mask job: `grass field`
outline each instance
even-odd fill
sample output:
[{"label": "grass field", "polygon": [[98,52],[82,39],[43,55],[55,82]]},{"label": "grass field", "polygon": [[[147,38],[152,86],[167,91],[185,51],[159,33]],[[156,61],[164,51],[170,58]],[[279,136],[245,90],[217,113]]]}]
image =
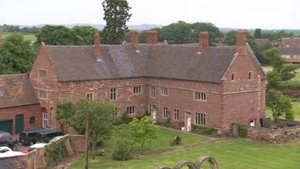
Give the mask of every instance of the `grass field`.
[{"label": "grass field", "polygon": [[[296,143],[292,144],[279,146],[239,139],[236,140],[228,140],[216,142],[214,143],[210,142],[198,145],[188,147],[182,146],[176,146],[176,149],[173,149],[166,152],[141,156],[140,158],[122,162],[113,160],[108,156],[98,157],[94,160],[90,160],[89,169],[154,169],[160,166],[164,166],[173,167],[178,162],[184,160],[194,162],[200,156],[213,156],[217,161],[220,169],[299,169],[300,163],[300,143]],[[70,167],[70,169],[80,169],[84,168],[84,158],[81,158]]]},{"label": "grass field", "polygon": [[[32,42],[33,44],[36,40],[36,36],[32,34],[25,34],[27,35],[23,35],[25,40],[28,40]],[[4,33],[2,32],[0,33],[1,37],[5,39],[8,35],[13,34],[11,33]]]}]

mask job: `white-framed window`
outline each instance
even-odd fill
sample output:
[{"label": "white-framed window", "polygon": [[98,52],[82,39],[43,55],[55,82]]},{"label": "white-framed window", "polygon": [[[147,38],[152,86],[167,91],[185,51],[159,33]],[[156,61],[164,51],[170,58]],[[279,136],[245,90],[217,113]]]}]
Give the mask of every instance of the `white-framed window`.
[{"label": "white-framed window", "polygon": [[178,109],[174,109],[174,118],[175,120],[179,120],[179,110]]},{"label": "white-framed window", "polygon": [[195,91],[194,94],[194,99],[198,101],[207,101],[207,94],[203,92],[197,91]]},{"label": "white-framed window", "polygon": [[169,118],[170,117],[170,113],[167,107],[163,107],[163,117],[165,118]]},{"label": "white-framed window", "polygon": [[164,87],[161,87],[161,95],[166,96],[170,95],[169,94],[168,88]]},{"label": "white-framed window", "polygon": [[110,100],[116,100],[117,96],[117,89],[115,88],[111,88],[110,91]]},{"label": "white-framed window", "polygon": [[38,97],[42,99],[47,99],[47,92],[44,90],[38,90]]},{"label": "white-framed window", "polygon": [[195,123],[199,125],[206,125],[207,123],[207,118],[206,114],[202,113],[195,113]]},{"label": "white-framed window", "polygon": [[150,86],[150,96],[154,98],[156,97],[156,88],[154,86]]},{"label": "white-framed window", "polygon": [[44,69],[38,69],[38,77],[43,78],[47,77],[47,71]]},{"label": "white-framed window", "polygon": [[94,100],[94,93],[92,92],[88,92],[90,93],[86,93],[86,97],[89,102],[95,101]]},{"label": "white-framed window", "polygon": [[128,106],[127,109],[127,113],[130,114],[134,114],[135,113],[135,109],[134,106]]},{"label": "white-framed window", "polygon": [[48,113],[46,112],[42,112],[43,120],[42,128],[43,126],[43,128],[47,128],[48,126]]},{"label": "white-framed window", "polygon": [[140,94],[142,91],[142,86],[134,86],[133,89],[133,94]]},{"label": "white-framed window", "polygon": [[251,72],[248,72],[248,80],[254,79],[253,78],[253,72],[249,71]]}]

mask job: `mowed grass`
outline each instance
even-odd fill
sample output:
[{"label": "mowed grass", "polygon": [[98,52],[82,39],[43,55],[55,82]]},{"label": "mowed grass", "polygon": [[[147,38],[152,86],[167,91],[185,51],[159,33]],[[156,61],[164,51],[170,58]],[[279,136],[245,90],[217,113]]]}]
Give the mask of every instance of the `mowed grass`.
[{"label": "mowed grass", "polygon": [[[35,35],[33,34],[26,34],[24,35],[23,35],[25,40],[29,40],[32,44],[33,43],[37,40]],[[1,32],[0,34],[3,39],[4,37],[4,39],[11,34],[13,33],[5,33]]]},{"label": "mowed grass", "polygon": [[295,120],[300,121],[300,102],[292,102],[293,109]]},{"label": "mowed grass", "polygon": [[[228,140],[226,141],[199,145],[194,147],[184,148],[177,148],[176,150],[167,152],[160,154],[141,157],[141,159],[137,159],[121,162],[112,160],[110,157],[98,157],[89,164],[89,168],[94,169],[154,169],[160,166],[174,167],[177,162],[184,160],[194,162],[199,156],[211,156],[216,159],[220,169],[299,169],[300,163],[300,143],[296,143],[288,145],[274,145],[244,140]],[[72,165],[69,169],[80,169],[84,168],[84,158],[82,158]]]}]

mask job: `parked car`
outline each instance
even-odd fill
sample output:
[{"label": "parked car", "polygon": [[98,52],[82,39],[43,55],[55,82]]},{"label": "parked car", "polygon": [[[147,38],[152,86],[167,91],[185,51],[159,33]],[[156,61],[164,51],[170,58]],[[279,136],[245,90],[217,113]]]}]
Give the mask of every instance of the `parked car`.
[{"label": "parked car", "polygon": [[50,130],[45,130],[40,132],[39,131],[37,135],[38,141],[39,142],[44,143],[48,143],[54,138],[58,136],[62,136],[63,134],[62,132],[55,129],[48,129]]},{"label": "parked car", "polygon": [[0,131],[0,146],[6,146],[12,149],[12,150],[16,150],[16,145],[17,147],[18,141],[15,139],[14,139],[10,133],[2,131]]},{"label": "parked car", "polygon": [[43,129],[38,129],[25,131],[21,132],[19,136],[19,141],[24,145],[32,145],[40,142],[44,143],[48,143],[51,139],[57,136],[63,135],[63,133],[62,132],[55,129],[49,128],[41,128]]},{"label": "parked car", "polygon": [[39,129],[30,130],[22,131],[19,135],[19,142],[23,145],[31,145],[36,143],[37,141],[37,133],[41,131],[46,130],[46,128],[41,128]]},{"label": "parked car", "polygon": [[6,146],[2,146],[1,148],[0,146],[0,158],[10,157],[17,156],[26,155],[26,154],[22,152],[14,151],[10,148]]}]

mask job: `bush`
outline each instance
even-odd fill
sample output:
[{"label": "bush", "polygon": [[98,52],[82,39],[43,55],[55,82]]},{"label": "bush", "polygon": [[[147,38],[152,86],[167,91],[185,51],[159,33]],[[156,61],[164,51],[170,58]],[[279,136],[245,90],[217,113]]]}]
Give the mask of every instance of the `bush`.
[{"label": "bush", "polygon": [[193,133],[202,134],[210,135],[216,133],[218,130],[217,129],[205,126],[201,126],[193,124],[192,125],[192,131]]},{"label": "bush", "polygon": [[244,125],[238,124],[238,135],[241,137],[246,137],[247,135],[247,129]]},{"label": "bush", "polygon": [[118,141],[117,139],[116,144],[114,148],[112,156],[114,157],[112,158],[116,160],[120,160],[122,161],[131,159],[131,154],[133,150],[133,143],[130,139],[124,138],[119,140]]},{"label": "bush", "polygon": [[65,139],[61,139],[55,142],[52,142],[52,143],[46,146],[45,152],[45,156],[49,157],[51,160],[51,162],[55,164],[56,163],[60,162],[66,155],[66,150]]}]

